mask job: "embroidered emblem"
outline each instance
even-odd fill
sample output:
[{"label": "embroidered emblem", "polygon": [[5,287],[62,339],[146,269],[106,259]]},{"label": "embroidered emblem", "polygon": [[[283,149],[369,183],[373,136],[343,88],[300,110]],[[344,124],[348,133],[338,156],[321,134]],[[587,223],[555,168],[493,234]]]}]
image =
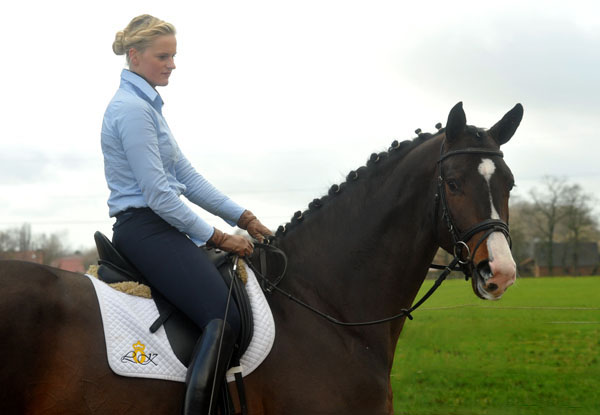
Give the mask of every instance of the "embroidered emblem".
[{"label": "embroidered emblem", "polygon": [[132,344],[133,350],[129,352],[120,359],[123,364],[127,362],[137,364],[146,365],[150,363],[154,364],[156,367],[157,363],[153,360],[159,355],[156,353],[146,353],[145,350],[146,346],[138,340],[137,343]]}]

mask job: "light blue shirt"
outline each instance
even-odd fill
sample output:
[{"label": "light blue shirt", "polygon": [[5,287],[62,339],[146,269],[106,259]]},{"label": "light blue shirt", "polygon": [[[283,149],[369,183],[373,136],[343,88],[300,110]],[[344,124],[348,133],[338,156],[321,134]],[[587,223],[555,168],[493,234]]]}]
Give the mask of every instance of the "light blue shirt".
[{"label": "light blue shirt", "polygon": [[109,104],[104,116],[101,134],[101,144],[104,157],[105,175],[110,192],[108,203],[110,217],[129,208],[149,207],[172,226],[185,233],[197,244],[204,244],[213,234],[214,228],[203,220],[180,199],[181,194],[195,204],[222,218],[232,226],[236,224],[244,209],[218,190],[196,171],[180,150],[162,114],[163,101],[158,92],[141,77],[131,71],[123,70],[119,89]]}]

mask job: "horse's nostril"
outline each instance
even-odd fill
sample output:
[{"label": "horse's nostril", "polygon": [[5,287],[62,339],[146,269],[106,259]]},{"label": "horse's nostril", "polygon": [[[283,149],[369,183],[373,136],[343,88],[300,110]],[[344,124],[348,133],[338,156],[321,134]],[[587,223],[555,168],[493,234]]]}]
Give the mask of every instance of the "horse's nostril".
[{"label": "horse's nostril", "polygon": [[488,260],[482,260],[477,266],[477,270],[480,275],[486,279],[490,277],[492,274],[490,266]]},{"label": "horse's nostril", "polygon": [[498,285],[494,283],[491,283],[486,286],[487,290],[491,292],[496,291],[498,289]]}]

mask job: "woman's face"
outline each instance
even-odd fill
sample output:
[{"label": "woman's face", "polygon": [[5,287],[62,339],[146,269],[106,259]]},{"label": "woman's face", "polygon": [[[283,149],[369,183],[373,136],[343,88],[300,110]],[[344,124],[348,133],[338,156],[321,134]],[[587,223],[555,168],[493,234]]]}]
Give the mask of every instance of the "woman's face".
[{"label": "woman's face", "polygon": [[129,51],[130,55],[130,69],[145,78],[151,86],[166,86],[172,71],[176,68],[174,61],[177,43],[174,35],[161,35],[154,40],[151,45],[141,52],[133,48]]}]

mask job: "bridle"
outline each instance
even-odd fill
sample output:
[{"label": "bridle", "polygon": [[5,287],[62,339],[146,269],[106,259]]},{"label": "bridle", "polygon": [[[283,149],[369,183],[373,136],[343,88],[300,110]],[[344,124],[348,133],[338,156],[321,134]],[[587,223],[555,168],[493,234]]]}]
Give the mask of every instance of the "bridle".
[{"label": "bridle", "polygon": [[[482,148],[472,147],[451,151],[444,153],[445,139],[440,147],[440,156],[437,162],[437,192],[435,198],[435,217],[437,221],[440,205],[442,212],[442,219],[445,220],[448,231],[452,237],[453,249],[453,255],[457,262],[458,268],[464,273],[466,281],[471,277],[475,267],[474,262],[475,254],[483,242],[494,232],[502,232],[511,244],[508,224],[500,219],[487,219],[478,223],[462,232],[456,226],[449,208],[444,184],[446,181],[443,174],[442,164],[447,158],[462,154],[494,156],[503,157],[503,153],[498,150],[493,150]],[[476,244],[471,254],[467,243],[474,235],[483,231],[485,231]],[[439,240],[436,226],[436,240]]]},{"label": "bridle", "polygon": [[[413,319],[411,313],[423,304],[437,289],[452,271],[462,271],[467,279],[471,276],[475,267],[473,261],[479,247],[492,232],[500,231],[510,240],[508,224],[500,219],[489,219],[482,221],[462,232],[455,225],[448,204],[444,185],[445,181],[442,168],[442,162],[449,157],[462,154],[471,154],[504,157],[501,151],[482,148],[467,148],[443,153],[445,140],[441,144],[440,156],[437,162],[437,192],[435,196],[435,218],[437,222],[440,207],[448,229],[453,241],[453,260],[446,266],[431,264],[431,268],[443,270],[429,290],[424,294],[422,298],[408,309],[401,309],[400,313],[383,319],[361,322],[343,322],[325,313],[306,303],[278,286],[284,276],[287,265],[287,256],[283,251],[272,245],[272,239],[268,239],[266,244],[254,243],[255,247],[270,250],[280,255],[285,265],[282,273],[273,281],[269,280],[264,274],[263,270],[258,269],[252,262],[245,258],[246,263],[261,281],[264,291],[269,293],[276,291],[303,307],[335,324],[343,326],[363,326],[380,324],[404,317]],[[473,236],[482,231],[486,231],[476,244],[471,254],[467,243]],[[439,240],[436,227],[436,240]]]}]

